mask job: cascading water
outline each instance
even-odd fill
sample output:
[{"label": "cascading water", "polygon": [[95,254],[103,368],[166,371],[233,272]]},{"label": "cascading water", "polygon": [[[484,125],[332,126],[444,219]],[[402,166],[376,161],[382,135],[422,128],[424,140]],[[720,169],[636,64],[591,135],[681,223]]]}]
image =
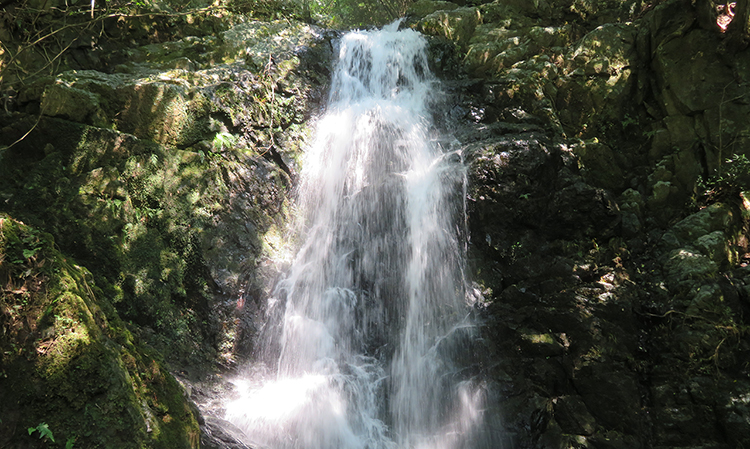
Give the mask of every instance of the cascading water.
[{"label": "cascading water", "polygon": [[431,117],[437,84],[428,69],[424,37],[411,30],[398,31],[398,22],[376,32],[352,32],[343,37],[326,114],[318,123],[315,142],[306,153],[298,203],[301,211],[300,235],[304,242],[286,278],[276,288],[258,346],[264,348],[250,374],[237,383],[241,397],[227,406],[227,418],[244,431],[253,445],[275,448],[331,449],[444,448],[473,447],[473,433],[481,421],[482,389],[460,373],[455,358],[474,328],[468,320],[464,272],[464,174],[459,153],[446,151],[438,145]]}]

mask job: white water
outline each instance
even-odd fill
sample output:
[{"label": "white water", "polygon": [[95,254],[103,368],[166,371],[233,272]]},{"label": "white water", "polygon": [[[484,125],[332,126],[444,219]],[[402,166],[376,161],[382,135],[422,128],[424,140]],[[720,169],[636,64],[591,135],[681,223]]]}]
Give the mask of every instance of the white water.
[{"label": "white water", "polygon": [[303,243],[288,274],[269,303],[267,321],[258,345],[264,348],[250,374],[237,382],[240,398],[227,405],[227,418],[244,431],[254,446],[276,448],[327,449],[453,448],[474,447],[473,436],[482,419],[483,389],[458,373],[460,367],[454,360],[475,329],[468,320],[463,264],[464,175],[460,154],[439,147],[431,116],[439,87],[428,69],[424,37],[411,30],[397,31],[397,22],[378,32],[351,32],[342,39],[327,112],[317,125],[316,140],[306,153],[299,200]]}]

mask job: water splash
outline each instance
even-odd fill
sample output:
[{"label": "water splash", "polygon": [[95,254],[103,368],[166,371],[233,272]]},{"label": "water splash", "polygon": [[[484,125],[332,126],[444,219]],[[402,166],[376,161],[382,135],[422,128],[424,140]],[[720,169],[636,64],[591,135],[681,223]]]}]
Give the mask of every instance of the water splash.
[{"label": "water splash", "polygon": [[447,448],[472,447],[472,434],[481,422],[484,397],[481,385],[462,376],[456,355],[466,351],[465,340],[474,338],[475,327],[469,322],[464,274],[464,173],[460,152],[442,148],[431,118],[440,86],[429,71],[424,37],[411,30],[399,31],[397,22],[380,31],[348,33],[341,41],[327,112],[317,125],[316,140],[306,153],[299,197],[300,219],[299,228],[304,240],[286,279],[277,286],[262,334],[258,359],[256,373],[237,382],[240,398],[227,406],[227,418],[243,430],[252,444],[276,448],[338,449]]}]

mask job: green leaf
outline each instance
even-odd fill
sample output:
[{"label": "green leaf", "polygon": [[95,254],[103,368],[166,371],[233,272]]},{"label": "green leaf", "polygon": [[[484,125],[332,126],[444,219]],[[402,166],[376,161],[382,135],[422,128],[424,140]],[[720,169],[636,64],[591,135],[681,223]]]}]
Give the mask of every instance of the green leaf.
[{"label": "green leaf", "polygon": [[29,435],[31,435],[32,434],[34,430],[38,430],[40,434],[39,437],[41,439],[45,437],[49,438],[52,442],[55,442],[55,440],[51,430],[50,430],[48,425],[45,423],[41,423],[35,428],[29,428]]},{"label": "green leaf", "polygon": [[23,252],[23,257],[26,259],[28,259],[35,256],[37,249],[24,249]]}]

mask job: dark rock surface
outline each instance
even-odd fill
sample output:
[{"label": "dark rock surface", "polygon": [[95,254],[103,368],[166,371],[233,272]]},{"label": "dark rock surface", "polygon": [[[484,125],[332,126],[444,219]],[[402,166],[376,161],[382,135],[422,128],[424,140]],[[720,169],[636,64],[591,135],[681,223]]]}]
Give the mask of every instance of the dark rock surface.
[{"label": "dark rock surface", "polygon": [[[730,448],[744,443],[750,424],[745,415],[743,393],[750,385],[743,355],[747,349],[744,263],[747,204],[737,192],[707,200],[701,182],[732,168],[722,168],[731,154],[743,154],[747,124],[738,125],[748,91],[737,70],[750,56],[747,50],[727,51],[714,21],[699,25],[699,8],[686,1],[673,0],[643,9],[639,2],[488,2],[471,8],[434,10],[419,2],[429,15],[413,18],[414,27],[433,36],[435,48],[446,49],[449,40],[458,56],[441,56],[441,60],[462,60],[462,70],[444,73],[449,97],[447,108],[467,163],[471,269],[486,320],[485,335],[493,354],[485,371],[499,397],[486,414],[500,416],[515,448],[705,448]],[[464,22],[474,12],[478,18],[470,30]]]}]

